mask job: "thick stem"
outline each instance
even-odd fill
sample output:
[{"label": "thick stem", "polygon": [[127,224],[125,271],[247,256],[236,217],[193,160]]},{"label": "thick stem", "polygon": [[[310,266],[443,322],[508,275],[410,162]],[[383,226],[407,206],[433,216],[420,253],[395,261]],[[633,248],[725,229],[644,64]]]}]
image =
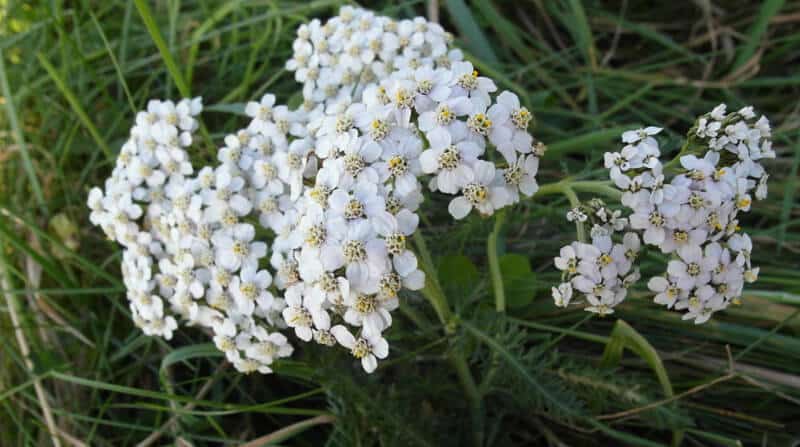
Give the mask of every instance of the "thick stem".
[{"label": "thick stem", "polygon": [[[443,326],[448,337],[452,337],[455,333],[457,323],[453,317],[446,298],[439,282],[437,272],[423,236],[418,230],[413,236],[420,260],[420,267],[426,275],[425,286],[421,291],[424,297],[430,302]],[[461,352],[454,348],[448,353],[448,358],[455,370],[467,398],[474,429],[474,442],[477,447],[482,445],[483,437],[482,406],[480,393],[465,358]]]},{"label": "thick stem", "polygon": [[558,182],[541,185],[533,198],[540,198],[549,195],[564,194],[564,188],[568,187],[577,192],[591,192],[613,199],[619,200],[622,194],[620,190],[614,187],[612,182],[607,180],[595,181],[572,181],[568,178]]},{"label": "thick stem", "polygon": [[580,192],[590,192],[616,200],[620,200],[623,192],[616,188],[611,181],[579,181],[570,183],[569,186],[573,191]]},{"label": "thick stem", "polygon": [[487,254],[491,278],[495,300],[495,307],[497,312],[505,312],[506,304],[504,285],[501,271],[499,263],[498,250],[497,244],[499,236],[506,218],[506,211],[503,209],[496,213],[494,228],[487,240]]}]

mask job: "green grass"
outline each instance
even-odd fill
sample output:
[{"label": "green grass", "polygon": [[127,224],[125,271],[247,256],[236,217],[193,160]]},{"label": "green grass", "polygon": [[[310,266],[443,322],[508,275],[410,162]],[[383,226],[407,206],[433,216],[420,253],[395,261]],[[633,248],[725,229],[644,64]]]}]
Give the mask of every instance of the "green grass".
[{"label": "green grass", "polygon": [[[674,151],[696,116],[724,101],[735,107],[752,104],[772,120],[778,158],[769,162],[771,195],[741,222],[756,239],[754,261],[762,267],[760,281],[747,287],[743,301],[700,327],[679,321],[681,316],[655,307],[642,282],[612,318],[590,318],[581,311],[555,309],[548,290],[558,277],[551,260],[559,247],[576,235],[562,220],[569,202],[559,194],[543,194],[506,212],[504,224],[474,217],[455,225],[446,215],[444,199],[433,197],[425,204],[423,233],[431,254],[427,267],[438,272],[443,307],[434,309],[415,293],[405,298],[389,336],[393,352],[374,375],[367,376],[345,356],[306,346],[269,376],[239,374],[227,365],[200,330],[181,330],[170,343],[146,337],[131,323],[118,270],[119,249],[89,223],[85,200],[89,188],[103,181],[138,109],[150,98],[202,95],[209,111],[203,115],[207,141],[220,144],[223,131],[242,127],[241,103],[270,91],[285,103],[298,100],[298,87],[283,69],[298,23],[334,15],[341,1],[241,1],[237,4],[210,0],[20,2],[0,0],[0,290],[0,445],[137,445],[236,445],[257,439],[252,445],[463,445],[478,440],[486,445],[664,445],[682,440],[682,445],[789,445],[800,440],[800,215],[797,192],[800,161],[800,4],[796,1],[656,2],[542,1],[498,2],[447,0],[439,2],[440,19],[479,70],[516,92],[536,116],[535,135],[552,148],[541,163],[541,184],[563,179],[604,180],[602,153],[616,147],[621,130],[638,125],[664,125],[668,149]],[[368,6],[398,18],[426,14],[426,2],[380,2]],[[658,256],[643,261],[643,277],[660,269]],[[495,294],[503,295],[508,318],[495,315]],[[584,185],[573,190],[582,197],[601,191]],[[451,316],[456,323],[442,327],[439,316]]]}]

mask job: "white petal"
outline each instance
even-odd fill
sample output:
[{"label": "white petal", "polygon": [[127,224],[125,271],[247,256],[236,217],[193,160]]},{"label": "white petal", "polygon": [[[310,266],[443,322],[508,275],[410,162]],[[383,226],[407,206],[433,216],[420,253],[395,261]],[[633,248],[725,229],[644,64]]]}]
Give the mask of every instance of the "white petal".
[{"label": "white petal", "polygon": [[400,254],[394,257],[394,265],[395,269],[400,276],[404,277],[416,270],[418,265],[416,256],[410,250],[406,250]]},{"label": "white petal", "polygon": [[356,341],[354,337],[348,330],[348,329],[341,325],[336,325],[330,329],[331,334],[336,338],[337,342],[346,348],[351,349],[354,347]]},{"label": "white petal", "polygon": [[471,210],[472,206],[470,202],[463,196],[459,196],[452,200],[448,206],[448,210],[452,216],[456,219],[462,219],[467,216]]},{"label": "white petal", "polygon": [[383,359],[387,357],[389,352],[389,346],[387,341],[382,337],[375,337],[370,340],[371,346],[372,351],[377,358]]},{"label": "white petal", "polygon": [[374,355],[369,354],[361,359],[362,366],[364,370],[368,373],[372,373],[377,367],[377,361]]},{"label": "white petal", "polygon": [[313,336],[313,333],[310,327],[296,327],[295,330],[296,335],[302,340],[307,342],[310,341]]},{"label": "white petal", "polygon": [[403,280],[403,285],[407,288],[411,290],[418,290],[422,289],[425,285],[425,274],[420,270],[415,270],[407,275]]}]

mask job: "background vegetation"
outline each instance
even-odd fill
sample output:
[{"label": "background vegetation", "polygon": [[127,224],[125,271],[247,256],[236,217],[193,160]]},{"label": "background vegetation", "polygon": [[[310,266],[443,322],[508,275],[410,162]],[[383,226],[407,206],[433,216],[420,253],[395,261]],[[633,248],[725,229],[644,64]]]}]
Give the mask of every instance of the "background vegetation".
[{"label": "background vegetation", "polygon": [[[282,363],[273,376],[243,375],[230,369],[199,330],[181,330],[170,343],[144,336],[131,322],[118,272],[119,250],[89,224],[84,203],[89,186],[102,183],[137,111],[151,98],[178,98],[183,88],[203,97],[209,111],[202,119],[215,132],[243,126],[242,103],[271,90],[283,101],[297,102],[299,88],[283,69],[298,23],[335,14],[341,2],[162,0],[149,2],[149,15],[132,2],[83,0],[27,2],[0,0],[0,290],[0,445],[224,445],[282,443],[289,445],[663,445],[796,445],[800,440],[800,221],[797,195],[800,137],[800,3],[793,1],[706,0],[653,2],[556,0],[403,2],[381,1],[365,5],[397,18],[436,14],[480,70],[520,95],[536,116],[535,134],[550,145],[539,175],[543,184],[571,177],[603,180],[602,153],[617,146],[621,130],[642,125],[664,125],[667,148],[674,149],[697,115],[724,101],[735,107],[752,104],[773,121],[778,158],[770,163],[770,198],[756,205],[744,223],[757,242],[753,260],[761,265],[761,280],[747,288],[742,302],[699,327],[680,321],[680,316],[655,306],[642,283],[611,318],[593,318],[578,309],[557,310],[548,291],[557,278],[551,259],[575,231],[563,220],[568,201],[557,194],[529,200],[509,212],[504,227],[476,217],[455,225],[446,214],[443,200],[428,200],[424,233],[454,316],[444,328],[429,305],[418,295],[408,295],[389,335],[393,352],[374,375],[367,376],[345,356],[303,346],[293,362]],[[487,260],[486,239],[497,241],[508,311],[496,314]],[[644,275],[660,269],[661,257],[652,253],[644,259]],[[454,368],[454,357],[467,358],[467,368]]]}]

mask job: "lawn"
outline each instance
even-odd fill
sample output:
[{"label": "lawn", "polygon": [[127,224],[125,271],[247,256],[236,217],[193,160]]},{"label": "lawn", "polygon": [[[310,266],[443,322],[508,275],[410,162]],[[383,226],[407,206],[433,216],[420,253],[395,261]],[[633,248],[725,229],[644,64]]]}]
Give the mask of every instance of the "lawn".
[{"label": "lawn", "polygon": [[[0,445],[146,446],[165,445],[428,446],[451,445],[795,445],[800,442],[800,208],[797,195],[800,143],[800,1],[662,2],[551,0],[497,1],[437,0],[363,2],[359,5],[398,20],[420,16],[440,22],[479,73],[516,94],[533,115],[530,132],[548,147],[538,164],[539,193],[490,218],[472,214],[457,222],[448,214],[448,197],[427,193],[413,246],[430,281],[423,291],[404,291],[387,337],[392,351],[369,375],[345,351],[298,343],[291,359],[276,361],[273,374],[236,372],[203,329],[182,327],[170,340],[147,336],[134,326],[120,271],[122,249],[89,222],[88,193],[108,177],[137,114],[153,98],[203,97],[199,150],[190,154],[194,166],[213,162],[226,134],[248,125],[245,105],[269,92],[291,107],[303,103],[301,88],[286,67],[297,27],[315,17],[323,21],[337,14],[344,1],[198,0],[31,2],[0,0],[0,377]],[[752,261],[761,268],[757,283],[746,284],[741,299],[698,326],[656,303],[645,279],[637,282],[609,317],[554,305],[550,290],[562,276],[552,263],[560,248],[576,239],[576,227],[564,218],[575,200],[604,194],[610,204],[620,193],[609,186],[603,153],[621,150],[623,131],[658,125],[662,153],[675,156],[696,119],[722,102],[734,110],[750,105],[770,119],[776,158],[763,162],[769,174],[769,195],[739,219],[753,240]],[[669,256],[650,249],[639,261],[643,279],[661,273]],[[577,181],[567,195],[558,186]]]}]

